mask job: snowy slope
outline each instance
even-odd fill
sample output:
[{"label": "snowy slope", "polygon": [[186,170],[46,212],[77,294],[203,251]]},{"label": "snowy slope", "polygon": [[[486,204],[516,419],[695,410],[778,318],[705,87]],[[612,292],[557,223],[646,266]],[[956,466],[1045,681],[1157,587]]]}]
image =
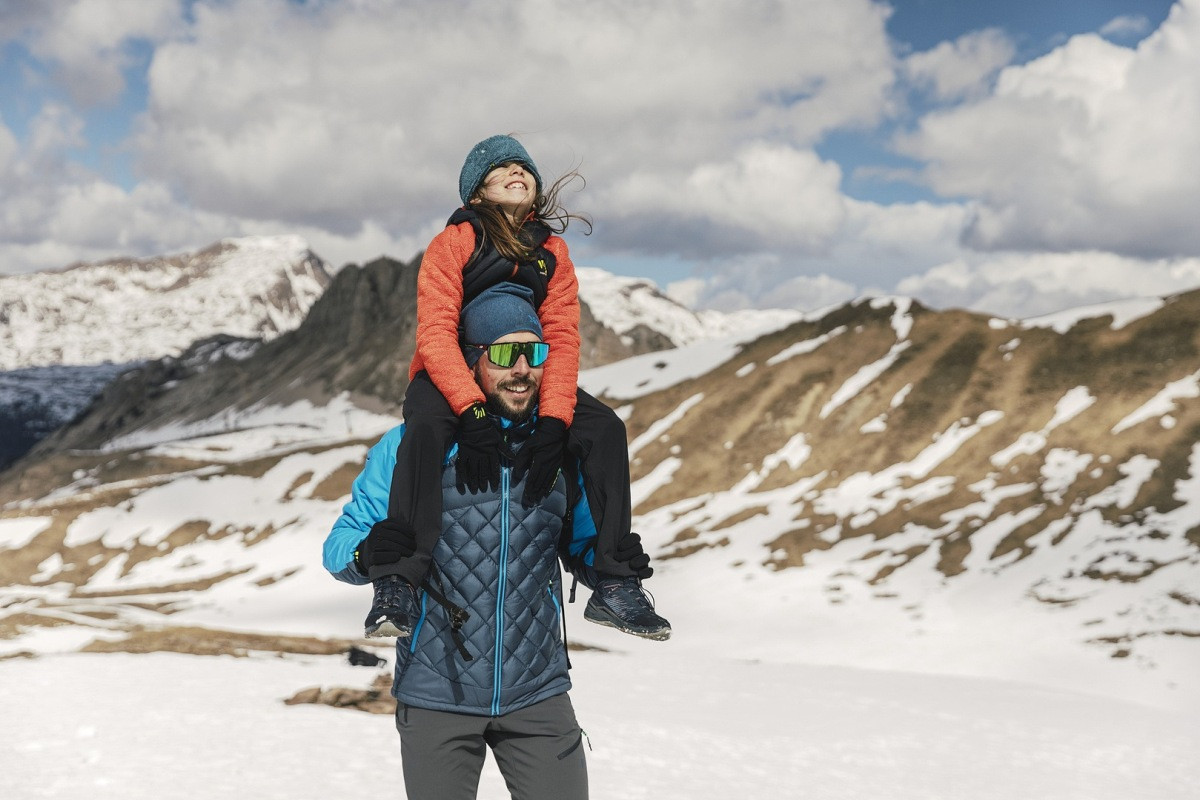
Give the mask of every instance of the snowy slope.
[{"label": "snowy slope", "polygon": [[82,265],[59,271],[0,277],[0,371],[35,366],[133,362],[177,354],[194,342],[217,333],[268,339],[296,326],[330,280],[324,265],[298,236],[230,238],[197,253],[140,260],[124,260]]},{"label": "snowy slope", "polygon": [[[746,342],[740,337],[704,341],[585,372],[584,386],[618,401],[630,424],[637,525],[659,561],[653,587],[681,634],[672,646],[699,659],[715,647],[769,663],[822,663],[1013,680],[1147,702],[1200,708],[1200,542],[1200,442],[1200,363],[1179,363],[1136,384],[1127,377],[1081,387],[1069,373],[1013,391],[1021,406],[957,403],[980,393],[968,379],[951,395],[942,374],[963,340],[979,344],[971,378],[991,387],[998,404],[1020,375],[1030,376],[1068,341],[1051,328],[993,326],[986,318],[928,313],[903,300],[885,297]],[[0,590],[0,623],[10,626],[0,651],[71,650],[97,636],[121,639],[132,626],[173,624],[334,635],[361,615],[362,596],[330,582],[317,563],[318,548],[370,443],[395,420],[353,407],[345,397],[327,406],[255,407],[115,441],[47,495],[28,495],[0,513],[0,546],[9,585]],[[1120,330],[1104,327],[1101,342],[1116,334],[1160,340],[1159,326],[1180,324],[1153,314]],[[631,649],[615,633],[575,628],[588,643]],[[1162,310],[1190,319],[1197,296],[1166,304]],[[36,621],[65,618],[83,625],[44,628]],[[166,617],[145,607],[160,603],[172,610]],[[1113,351],[1124,358],[1131,345],[1116,341]]]},{"label": "snowy slope", "polygon": [[[693,620],[725,630],[727,644],[764,659],[788,659],[800,642],[809,661],[1013,678],[1196,706],[1200,653],[1200,364],[1195,345],[1196,293],[1126,315],[1093,308],[1038,340],[1035,331],[1055,325],[988,323],[993,341],[959,321],[929,337],[903,301],[877,300],[872,305],[889,314],[890,340],[868,324],[831,327],[791,342],[774,337],[747,348],[688,347],[591,371],[584,377],[587,389],[628,404],[640,525],[679,574]],[[1132,342],[1158,347],[1182,330],[1188,338],[1161,355],[1160,371],[1108,363],[1131,357]],[[978,343],[969,379],[956,389],[948,379],[965,342]],[[1112,315],[1112,324],[1066,337],[1077,322]],[[747,606],[771,619],[770,633],[744,623]],[[757,450],[745,448],[751,424],[772,432]],[[737,585],[742,604],[708,589],[714,585]],[[729,391],[727,378],[749,382],[743,392]],[[1069,382],[1093,370],[1091,388]],[[936,367],[922,371],[918,350]],[[1125,342],[1105,332],[1129,329]],[[1175,316],[1147,317],[1157,307]],[[740,431],[725,442],[732,421]],[[1083,343],[1108,342],[1109,350]]]},{"label": "snowy slope", "polygon": [[655,284],[648,280],[618,276],[597,268],[579,267],[577,271],[580,297],[590,308],[598,321],[623,336],[639,326],[661,333],[677,346],[705,339],[738,336],[746,339],[770,330],[776,330],[803,318],[801,312],[781,309],[762,309],[729,313],[710,310],[694,311],[663,295]]}]

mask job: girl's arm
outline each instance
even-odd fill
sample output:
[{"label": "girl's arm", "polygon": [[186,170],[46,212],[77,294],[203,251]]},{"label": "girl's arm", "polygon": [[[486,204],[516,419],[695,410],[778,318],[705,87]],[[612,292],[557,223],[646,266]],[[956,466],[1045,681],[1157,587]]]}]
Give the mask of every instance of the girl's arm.
[{"label": "girl's arm", "polygon": [[543,338],[550,346],[539,396],[539,415],[554,417],[570,425],[573,419],[578,379],[580,352],[578,282],[565,242],[559,236],[551,236],[544,245],[556,258],[555,272],[548,284],[547,295],[539,310],[539,316],[543,329]]},{"label": "girl's arm", "polygon": [[473,251],[475,239],[470,223],[461,223],[446,228],[433,239],[423,257],[417,279],[417,320],[415,370],[419,367],[427,371],[432,381],[449,403],[457,416],[472,405],[485,399],[463,357],[458,334],[463,301],[462,270]]}]

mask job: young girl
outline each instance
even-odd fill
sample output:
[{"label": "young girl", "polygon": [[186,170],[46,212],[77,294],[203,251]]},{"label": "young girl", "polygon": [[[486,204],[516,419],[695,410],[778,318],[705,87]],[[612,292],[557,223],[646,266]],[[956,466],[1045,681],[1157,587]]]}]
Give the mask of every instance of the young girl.
[{"label": "young girl", "polygon": [[524,503],[538,503],[551,491],[567,452],[577,458],[597,533],[597,548],[579,574],[594,591],[585,610],[585,618],[644,638],[667,639],[670,623],[655,613],[640,584],[654,572],[631,525],[628,453],[624,424],[611,409],[578,388],[579,345],[577,279],[562,234],[571,219],[588,221],[564,211],[557,200],[560,189],[577,175],[570,173],[546,190],[532,158],[514,137],[497,134],[477,144],[469,153],[459,176],[461,206],[426,249],[418,276],[417,345],[403,408],[406,430],[398,449],[389,502],[388,519],[376,526],[359,548],[360,565],[375,585],[374,603],[364,626],[367,637],[409,636],[418,613],[415,588],[426,580],[433,549],[441,532],[441,476],[445,455],[452,442],[457,442],[456,474],[459,491],[477,492],[499,487],[502,440],[460,348],[488,343],[460,342],[460,317],[463,307],[487,288],[508,280],[531,289],[548,348],[533,434],[517,456],[513,474],[525,480]]}]

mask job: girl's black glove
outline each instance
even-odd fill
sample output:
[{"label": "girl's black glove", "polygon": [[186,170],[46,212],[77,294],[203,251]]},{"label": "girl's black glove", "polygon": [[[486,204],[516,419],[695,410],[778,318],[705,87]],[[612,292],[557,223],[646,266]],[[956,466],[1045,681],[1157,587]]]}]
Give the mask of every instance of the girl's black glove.
[{"label": "girl's black glove", "polygon": [[500,453],[503,442],[500,432],[482,403],[476,403],[459,415],[459,426],[457,436],[458,450],[456,460],[456,485],[460,493],[477,493],[500,487]]},{"label": "girl's black glove", "polygon": [[614,555],[617,561],[627,563],[637,577],[643,579],[651,578],[655,570],[650,566],[650,557],[644,551],[639,534],[632,532],[622,537],[617,543]]},{"label": "girl's black glove", "polygon": [[404,525],[395,520],[385,518],[374,525],[355,551],[355,557],[359,570],[370,577],[374,567],[391,567],[401,560],[410,556],[416,551],[415,534]]},{"label": "girl's black glove", "polygon": [[537,422],[535,429],[518,453],[514,472],[517,480],[525,478],[523,501],[527,507],[541,502],[551,492],[562,465],[567,441],[567,425],[555,417],[540,417]]}]

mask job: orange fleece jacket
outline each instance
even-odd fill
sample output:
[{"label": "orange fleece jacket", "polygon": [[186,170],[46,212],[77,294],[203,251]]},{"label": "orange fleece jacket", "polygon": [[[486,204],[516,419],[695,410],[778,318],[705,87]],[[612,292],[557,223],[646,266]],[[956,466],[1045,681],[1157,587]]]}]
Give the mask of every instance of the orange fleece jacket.
[{"label": "orange fleece jacket", "polygon": [[[432,240],[422,259],[417,280],[417,319],[416,350],[409,372],[410,379],[424,369],[448,402],[455,414],[460,414],[476,402],[483,402],[485,398],[463,356],[458,336],[463,299],[463,270],[474,249],[475,235],[470,222],[465,222],[447,227]],[[543,340],[550,345],[539,394],[539,415],[554,417],[570,426],[575,408],[580,353],[578,283],[566,244],[560,237],[551,235],[543,245],[556,257],[556,268],[547,288],[547,295],[538,312],[543,329]]]}]

